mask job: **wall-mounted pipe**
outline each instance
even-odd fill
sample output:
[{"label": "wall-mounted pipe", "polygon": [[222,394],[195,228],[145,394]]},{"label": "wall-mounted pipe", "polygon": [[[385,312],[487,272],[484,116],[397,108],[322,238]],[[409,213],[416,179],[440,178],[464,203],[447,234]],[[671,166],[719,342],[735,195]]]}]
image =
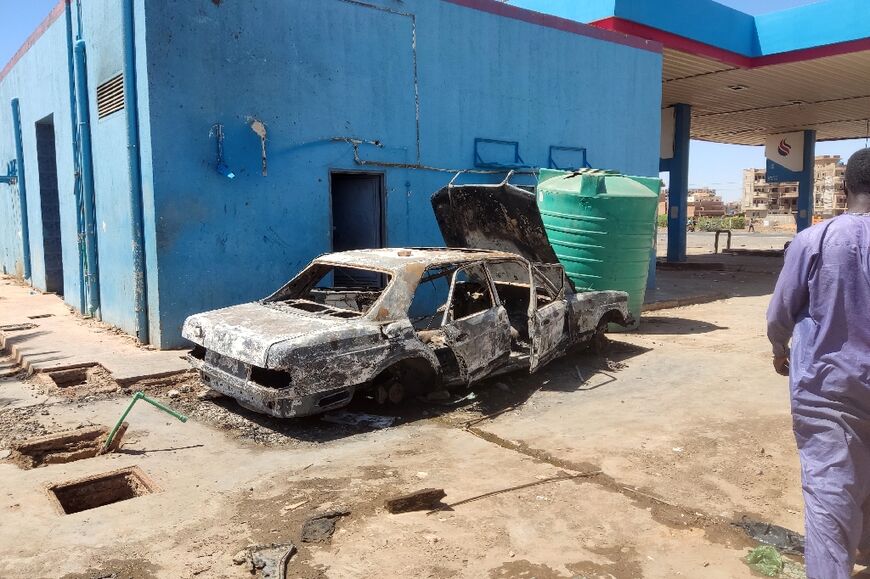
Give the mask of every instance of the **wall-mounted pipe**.
[{"label": "wall-mounted pipe", "polygon": [[84,41],[80,39],[75,42],[74,49],[76,76],[76,91],[79,145],[81,154],[81,168],[84,227],[87,271],[85,276],[87,288],[87,314],[99,317],[100,297],[95,206],[92,151],[91,142],[86,60],[86,50]]},{"label": "wall-mounted pipe", "polygon": [[76,97],[72,17],[71,0],[65,0],[65,8],[68,76],[70,105],[71,137],[73,156],[74,197],[76,218],[76,240],[78,259],[79,293],[79,311],[84,313],[86,309],[86,286],[85,239],[82,204],[80,157],[77,130]]},{"label": "wall-mounted pipe", "polygon": [[23,274],[25,279],[31,279],[31,264],[28,214],[27,205],[25,169],[19,99],[14,97],[11,102],[13,127],[14,133],[16,155],[20,218],[21,218],[22,250]]},{"label": "wall-mounted pipe", "polygon": [[139,136],[138,98],[136,82],[134,0],[123,0],[124,71],[124,96],[127,127],[128,169],[130,184],[130,197],[134,278],[134,305],[136,316],[136,334],[141,343],[149,343],[149,330],[145,249],[144,244],[144,223]]}]

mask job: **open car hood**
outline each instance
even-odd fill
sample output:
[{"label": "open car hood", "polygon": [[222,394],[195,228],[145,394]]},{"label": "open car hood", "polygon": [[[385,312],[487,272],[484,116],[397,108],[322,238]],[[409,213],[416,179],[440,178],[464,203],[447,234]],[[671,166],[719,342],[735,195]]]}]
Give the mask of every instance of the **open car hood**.
[{"label": "open car hood", "polygon": [[505,251],[518,254],[533,262],[559,264],[555,253],[548,240],[534,194],[508,183],[497,185],[448,185],[433,194],[431,201],[442,235],[447,246]]}]

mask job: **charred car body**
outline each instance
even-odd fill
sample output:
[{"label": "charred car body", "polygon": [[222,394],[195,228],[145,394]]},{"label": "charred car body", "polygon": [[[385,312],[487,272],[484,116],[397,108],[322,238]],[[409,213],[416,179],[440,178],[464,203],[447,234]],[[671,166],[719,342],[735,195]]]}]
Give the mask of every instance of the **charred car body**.
[{"label": "charred car body", "polygon": [[433,195],[433,205],[446,241],[451,246],[472,245],[475,249],[441,248],[369,249],[322,255],[278,291],[263,300],[194,315],[185,320],[183,336],[197,345],[188,358],[212,389],[233,397],[246,408],[279,417],[307,416],[346,405],[361,388],[381,401],[399,402],[404,396],[473,382],[522,367],[533,372],[574,345],[599,339],[609,323],[628,324],[627,294],[615,291],[576,293],[549,245],[530,193],[504,183],[498,186],[449,187]]}]

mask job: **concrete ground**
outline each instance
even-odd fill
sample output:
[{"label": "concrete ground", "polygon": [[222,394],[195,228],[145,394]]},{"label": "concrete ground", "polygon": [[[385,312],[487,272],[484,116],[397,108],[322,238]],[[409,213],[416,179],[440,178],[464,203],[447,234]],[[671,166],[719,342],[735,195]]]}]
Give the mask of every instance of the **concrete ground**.
[{"label": "concrete ground", "polygon": [[[512,374],[474,387],[475,398],[447,406],[414,402],[386,411],[355,402],[350,410],[396,415],[397,425],[383,430],[365,430],[309,419],[281,422],[250,413],[226,398],[209,399],[196,378],[180,376],[117,387],[59,389],[19,378],[0,381],[0,450],[18,439],[90,424],[113,425],[134,389],[140,388],[192,417],[184,424],[140,402],[128,417],[130,427],[119,453],[27,470],[0,460],[0,577],[250,577],[249,566],[232,562],[237,553],[250,545],[294,543],[298,549],[289,564],[287,577],[501,577],[732,578],[753,576],[742,560],[752,543],[731,523],[745,516],[802,531],[799,467],[790,425],[786,379],[773,373],[764,328],[764,313],[776,272],[731,271],[669,271],[672,283],[716,284],[727,300],[647,313],[638,332],[615,334],[607,357],[574,352],[533,375]],[[46,489],[50,485],[136,465],[159,487],[151,494],[72,514],[62,514]],[[446,491],[444,511],[387,514],[384,499],[432,486]],[[347,511],[330,542],[301,543],[301,525],[312,515],[335,510]]]},{"label": "concrete ground", "polygon": [[10,278],[0,278],[0,348],[30,370],[51,370],[91,363],[100,364],[111,372],[117,380],[124,382],[152,376],[176,373],[189,369],[181,351],[156,351],[140,347],[134,339],[107,325],[72,314],[71,309],[53,294],[46,294],[22,285]]}]

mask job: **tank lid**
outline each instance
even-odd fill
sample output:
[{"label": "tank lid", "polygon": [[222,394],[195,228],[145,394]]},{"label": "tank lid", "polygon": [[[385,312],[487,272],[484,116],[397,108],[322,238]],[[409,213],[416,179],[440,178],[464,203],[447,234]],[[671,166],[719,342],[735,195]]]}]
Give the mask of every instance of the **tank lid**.
[{"label": "tank lid", "polygon": [[662,182],[656,177],[649,177],[629,176],[617,172],[594,169],[582,169],[575,171],[567,171],[547,169],[540,169],[537,188],[539,192],[564,193],[587,197],[603,195],[618,197],[658,197]]}]

